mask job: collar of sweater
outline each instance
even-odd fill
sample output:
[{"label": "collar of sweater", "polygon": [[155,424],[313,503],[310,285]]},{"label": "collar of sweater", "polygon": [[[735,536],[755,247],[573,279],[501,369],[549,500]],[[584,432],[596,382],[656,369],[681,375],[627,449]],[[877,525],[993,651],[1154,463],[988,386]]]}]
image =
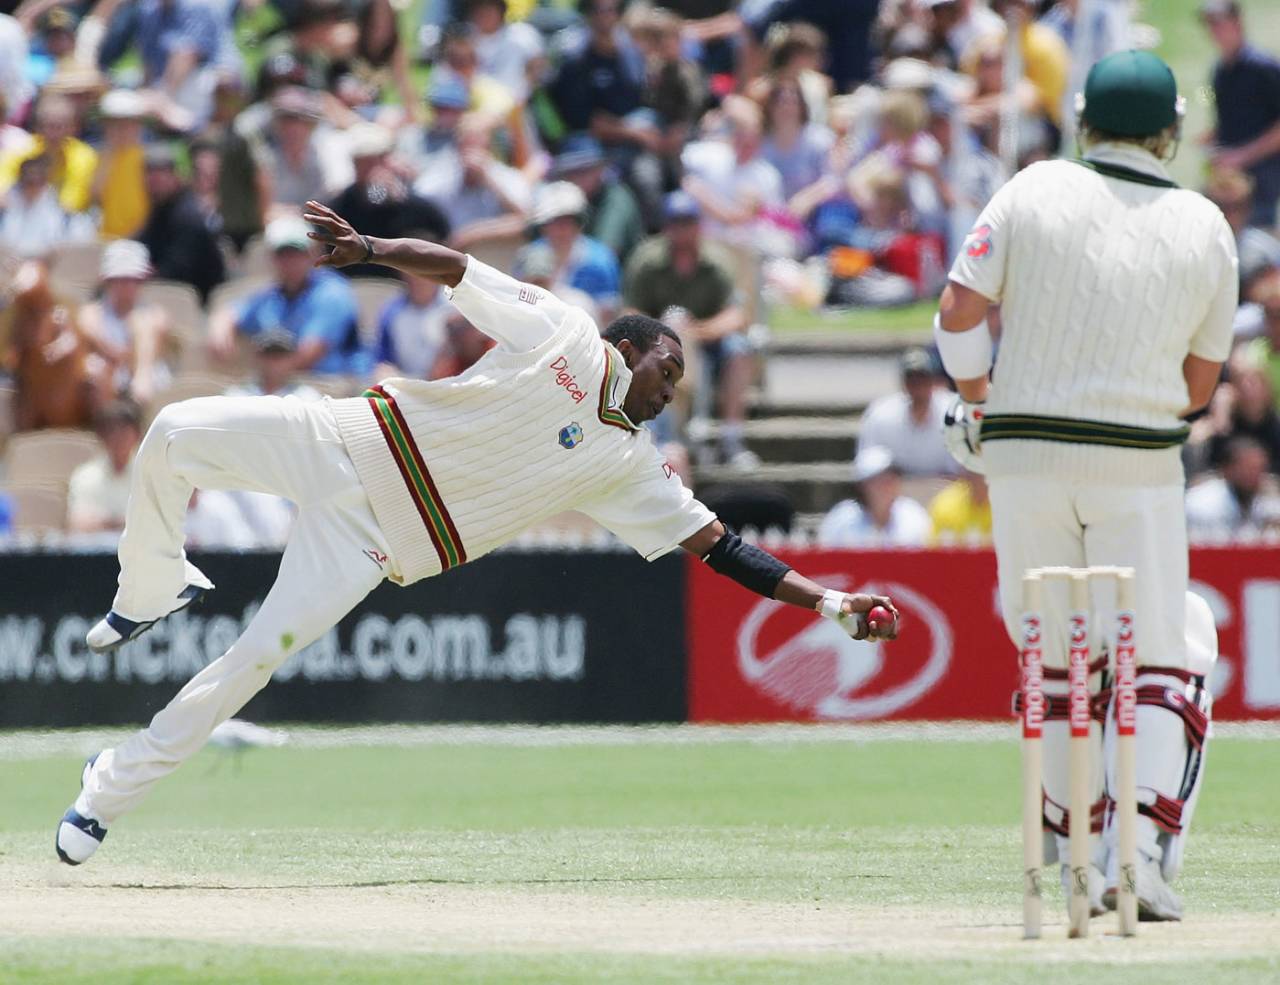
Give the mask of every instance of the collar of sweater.
[{"label": "collar of sweater", "polygon": [[1091,146],[1084,155],[1085,159],[1101,163],[1123,167],[1166,180],[1171,180],[1168,171],[1160,160],[1148,151],[1134,144],[1107,142],[1103,142]]},{"label": "collar of sweater", "polygon": [[637,432],[640,428],[628,418],[623,409],[623,404],[632,379],[632,372],[627,366],[621,353],[609,343],[605,341],[606,359],[607,363],[603,397],[604,406],[601,410],[615,412],[630,430]]}]

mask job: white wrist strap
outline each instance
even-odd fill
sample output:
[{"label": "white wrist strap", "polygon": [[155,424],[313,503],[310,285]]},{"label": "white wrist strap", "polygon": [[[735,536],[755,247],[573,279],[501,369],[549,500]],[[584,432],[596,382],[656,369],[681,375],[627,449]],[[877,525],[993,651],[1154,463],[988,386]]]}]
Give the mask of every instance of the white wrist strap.
[{"label": "white wrist strap", "polygon": [[842,613],[845,594],[841,592],[828,589],[824,593],[819,604],[818,611],[825,617],[838,620]]},{"label": "white wrist strap", "polygon": [[941,326],[940,315],[935,315],[933,334],[944,368],[953,380],[967,380],[985,377],[991,369],[993,358],[993,344],[987,321],[984,319],[971,329],[960,332],[945,331]]}]

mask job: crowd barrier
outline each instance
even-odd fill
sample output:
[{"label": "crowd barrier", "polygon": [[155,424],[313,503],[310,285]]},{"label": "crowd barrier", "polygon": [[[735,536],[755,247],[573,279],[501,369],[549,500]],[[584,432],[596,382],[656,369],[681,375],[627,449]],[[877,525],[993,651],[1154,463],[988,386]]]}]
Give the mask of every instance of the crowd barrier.
[{"label": "crowd barrier", "polygon": [[[749,594],[693,559],[671,555],[650,565],[624,551],[501,552],[405,589],[385,583],[333,630],[283,664],[242,715],[256,721],[678,722],[841,721],[1008,718],[1016,674],[1014,652],[996,616],[994,556],[986,550],[880,552],[784,550],[781,556],[825,583],[851,590],[887,591],[904,613],[902,636],[891,645],[852,641],[826,620]],[[111,594],[117,567],[110,555],[34,553],[0,555],[0,728],[145,722],[185,681],[229,646],[253,614],[274,577],[278,557],[271,554],[206,554],[194,558],[219,586],[197,609],[177,614],[111,655],[93,655],[84,646],[83,635]],[[1218,621],[1222,654],[1213,681],[1218,718],[1280,718],[1280,547],[1193,549],[1192,586],[1208,599]]]}]

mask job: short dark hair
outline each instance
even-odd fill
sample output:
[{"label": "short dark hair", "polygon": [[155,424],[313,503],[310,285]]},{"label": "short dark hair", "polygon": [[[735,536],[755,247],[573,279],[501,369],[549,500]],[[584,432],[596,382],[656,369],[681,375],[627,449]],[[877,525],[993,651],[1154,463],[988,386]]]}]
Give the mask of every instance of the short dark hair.
[{"label": "short dark hair", "polygon": [[640,314],[627,314],[616,319],[608,325],[602,334],[603,339],[616,347],[624,339],[629,340],[640,352],[649,352],[664,336],[680,344],[680,338],[675,331],[659,320]]},{"label": "short dark hair", "polygon": [[123,424],[131,426],[141,432],[142,420],[142,412],[140,407],[133,401],[127,398],[118,398],[108,402],[99,408],[94,415],[93,422],[95,429],[100,431],[117,424]]}]

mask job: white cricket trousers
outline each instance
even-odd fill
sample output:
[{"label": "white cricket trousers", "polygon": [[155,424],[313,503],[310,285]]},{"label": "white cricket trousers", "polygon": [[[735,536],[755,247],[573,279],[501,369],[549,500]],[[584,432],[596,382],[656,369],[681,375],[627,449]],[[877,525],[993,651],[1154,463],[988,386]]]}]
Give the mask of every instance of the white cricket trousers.
[{"label": "white cricket trousers", "polygon": [[[1188,668],[1185,621],[1188,557],[1183,485],[1146,486],[1083,484],[1057,478],[1018,475],[988,477],[1002,612],[1007,631],[1015,646],[1021,646],[1022,577],[1027,568],[1051,566],[1129,566],[1135,569],[1135,643],[1138,666]],[[1161,707],[1138,706],[1136,757],[1140,801],[1152,801],[1154,792],[1177,797],[1188,750],[1182,721]],[[1044,585],[1042,650],[1045,667],[1063,670],[1067,667],[1069,605],[1067,584],[1059,580]],[[1047,814],[1068,804],[1068,722],[1059,720],[1044,725],[1044,784]],[[1099,656],[1102,639],[1113,637],[1114,589],[1108,584],[1093,585],[1093,622],[1090,645],[1091,661]],[[1160,859],[1159,831],[1148,817],[1139,817],[1139,849],[1149,856]],[[1094,861],[1105,870],[1114,846],[1114,830],[1109,828],[1105,844],[1094,840]],[[1100,798],[1104,782],[1095,745],[1090,801]],[[1139,673],[1139,684],[1150,680],[1181,689],[1178,679]],[[1045,680],[1045,693],[1064,695],[1068,689],[1065,680]],[[1058,838],[1059,859],[1067,859],[1066,839]],[[1102,729],[1094,722],[1092,742],[1102,744]],[[1098,690],[1098,676],[1092,676],[1091,688]]]},{"label": "white cricket trousers", "polygon": [[242,636],[223,656],[202,669],[145,728],[121,745],[103,752],[87,779],[76,808],[106,825],[138,804],[154,785],[202,747],[215,726],[229,718],[266,684],[279,664],[328,630],[372,590],[392,569],[388,549],[326,401],[306,402],[294,397],[214,397],[189,400],[162,409],[139,447],[119,554],[121,571],[114,610],[130,619],[149,619],[168,610],[186,580],[183,521],[193,489],[253,490],[286,497],[299,509],[274,584]]}]

